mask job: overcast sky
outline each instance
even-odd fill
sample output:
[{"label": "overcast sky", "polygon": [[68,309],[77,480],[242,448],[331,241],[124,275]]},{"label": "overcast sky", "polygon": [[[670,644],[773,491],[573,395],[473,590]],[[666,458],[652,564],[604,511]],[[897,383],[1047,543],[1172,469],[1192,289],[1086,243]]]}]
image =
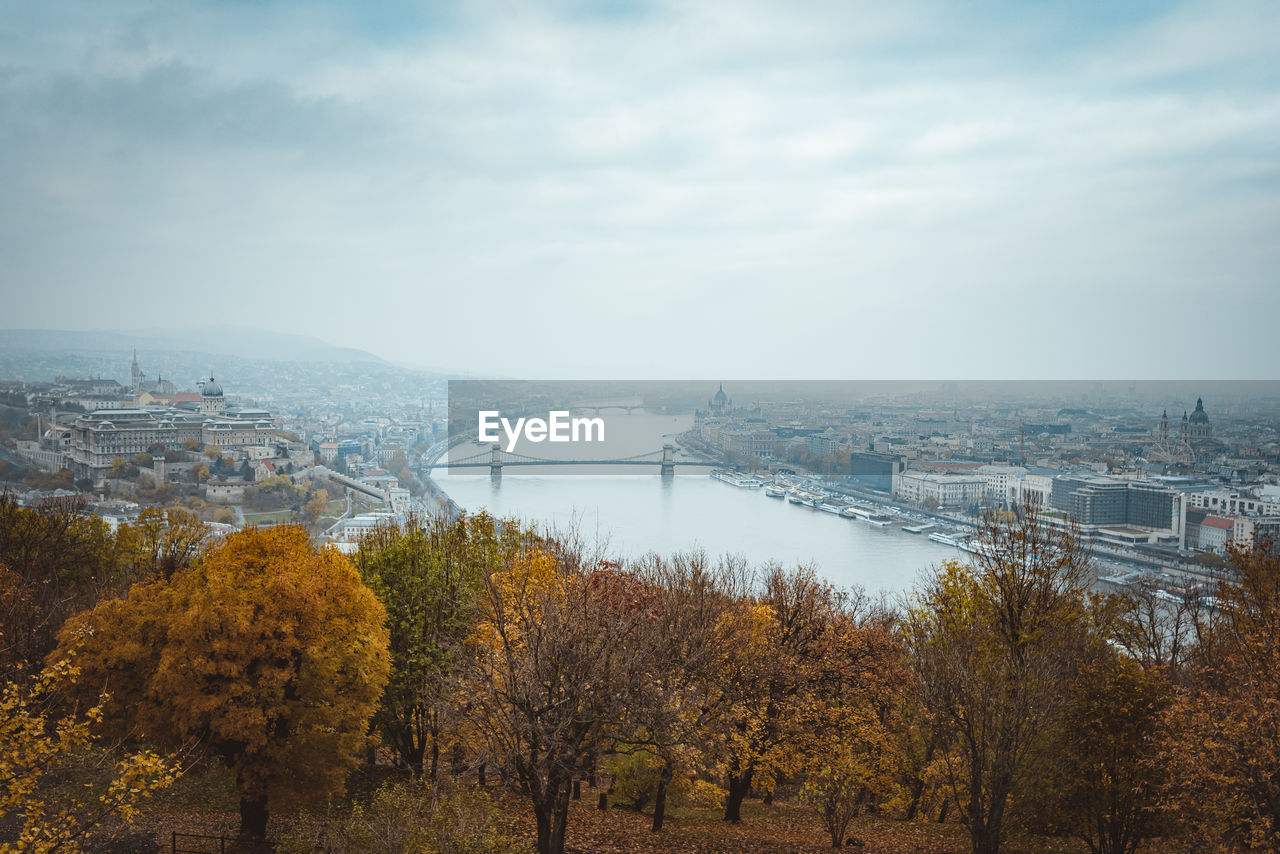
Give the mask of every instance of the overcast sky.
[{"label": "overcast sky", "polygon": [[51,2],[0,1],[0,327],[114,329],[227,323],[303,332],[403,362],[530,377],[991,378],[1278,377],[1280,309],[1280,2],[795,2],[579,3]]}]

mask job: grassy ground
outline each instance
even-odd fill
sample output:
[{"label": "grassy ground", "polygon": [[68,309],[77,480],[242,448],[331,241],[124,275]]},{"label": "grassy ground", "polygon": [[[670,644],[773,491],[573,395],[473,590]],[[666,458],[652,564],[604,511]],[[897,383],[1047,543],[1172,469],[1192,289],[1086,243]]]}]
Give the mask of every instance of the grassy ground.
[{"label": "grassy ground", "polygon": [[[603,812],[596,808],[598,791],[584,787],[581,800],[571,802],[566,850],[579,854],[601,854],[677,852],[681,854],[814,854],[832,851],[830,840],[813,810],[783,801],[769,806],[754,800],[744,804],[742,824],[725,823],[718,812],[670,809],[662,833],[650,833],[651,814],[615,807]],[[238,828],[237,804],[230,774],[215,766],[212,770],[190,774],[149,805],[143,821],[146,830],[167,853],[172,832],[234,836]],[[844,849],[861,854],[967,854],[969,847],[965,829],[956,823],[908,822],[877,816],[863,816],[855,820],[848,833],[851,844]],[[353,800],[364,800],[381,784],[399,773],[381,767],[360,769],[350,780],[348,795],[303,811],[273,816],[269,833],[277,837],[302,824],[312,824],[327,815],[344,815]],[[528,798],[488,787],[501,812],[503,824],[533,851],[534,821]],[[1005,845],[1006,854],[1084,854],[1083,846],[1067,840],[1014,837]]]},{"label": "grassy ground", "polygon": [[264,512],[245,512],[244,517],[247,524],[274,524],[285,523],[291,521],[293,516],[292,510],[283,510]]}]

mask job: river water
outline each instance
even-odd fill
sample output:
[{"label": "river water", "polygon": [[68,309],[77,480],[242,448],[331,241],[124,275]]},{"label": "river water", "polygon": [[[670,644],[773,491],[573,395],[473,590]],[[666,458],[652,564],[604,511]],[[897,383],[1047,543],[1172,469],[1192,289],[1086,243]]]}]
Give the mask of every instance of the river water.
[{"label": "river water", "polygon": [[[908,592],[924,571],[948,558],[966,558],[961,551],[900,530],[903,521],[885,528],[767,496],[761,489],[742,489],[710,478],[705,468],[678,470],[676,476],[661,477],[657,467],[625,469],[628,473],[579,475],[574,468],[506,468],[499,478],[481,475],[438,472],[432,477],[458,504],[472,512],[484,509],[495,515],[555,526],[576,525],[584,534],[607,542],[610,551],[622,557],[700,549],[711,555],[738,554],[755,563],[774,561],[787,565],[807,564],[838,586],[859,586],[871,594]],[[655,449],[689,426],[689,417],[637,415],[624,419],[629,439],[621,448],[634,454]],[[555,451],[558,460],[573,452],[562,448]],[[544,446],[539,455],[552,457],[552,446]],[[611,453],[621,453],[613,443]]]}]

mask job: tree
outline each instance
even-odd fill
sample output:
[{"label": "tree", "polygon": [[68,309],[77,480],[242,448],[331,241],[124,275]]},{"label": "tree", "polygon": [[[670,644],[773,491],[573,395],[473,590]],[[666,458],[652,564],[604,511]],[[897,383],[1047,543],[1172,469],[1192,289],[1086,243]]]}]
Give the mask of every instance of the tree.
[{"label": "tree", "polygon": [[170,576],[179,569],[188,567],[193,562],[202,543],[209,534],[209,530],[194,513],[179,509],[161,510],[157,508],[144,509],[134,524],[122,525],[115,534],[117,554],[128,562],[131,577],[142,579],[152,575]]},{"label": "tree", "polygon": [[922,704],[954,750],[946,752],[948,782],[969,831],[973,854],[997,854],[1003,837],[1011,798],[1042,754],[1038,751],[1044,736],[1063,713],[1087,633],[1084,590],[1089,558],[1072,534],[1041,526],[1035,511],[1002,522],[988,515],[982,531],[983,544],[972,567],[948,560],[913,596],[904,625],[920,687]]},{"label": "tree", "polygon": [[730,694],[731,708],[724,718],[723,740],[726,757],[728,790],[724,820],[739,823],[743,801],[754,785],[770,794],[778,777],[800,769],[799,741],[807,737],[804,720],[817,692],[843,678],[835,657],[829,655],[833,620],[851,606],[846,594],[819,580],[811,568],[801,567],[791,573],[773,565],[765,571],[760,594],[745,601],[731,652],[725,663],[725,685]]},{"label": "tree", "polygon": [[91,728],[102,717],[102,706],[109,698],[103,694],[82,715],[73,711],[59,716],[52,701],[58,691],[75,682],[79,674],[71,655],[45,668],[30,682],[7,682],[0,687],[0,819],[12,819],[18,836],[0,847],[5,852],[79,852],[87,834],[111,816],[129,822],[138,812],[139,804],[154,792],[170,785],[177,776],[174,763],[147,749],[116,758],[107,783],[91,801],[76,795],[57,797],[45,789],[45,780],[77,765],[80,755],[97,746]]},{"label": "tree", "polygon": [[553,541],[521,553],[508,568],[486,579],[466,690],[468,722],[474,727],[484,758],[491,760],[506,778],[519,784],[531,797],[537,829],[537,850],[542,854],[563,852],[572,780],[591,771],[590,757],[598,754],[620,722],[642,676],[638,649],[644,623],[651,619],[653,596],[632,575],[583,556],[580,551]]},{"label": "tree", "polygon": [[677,773],[694,771],[701,758],[711,752],[707,743],[714,731],[722,726],[721,716],[727,711],[729,694],[721,681],[724,662],[733,645],[733,629],[741,623],[734,618],[747,584],[746,569],[733,560],[709,567],[705,555],[697,553],[665,559],[653,554],[639,561],[635,573],[659,598],[642,644],[650,677],[642,682],[642,695],[628,705],[626,736],[615,746],[619,751],[651,753],[657,770],[653,791],[654,807],[651,832],[659,832],[663,828],[668,793]]},{"label": "tree", "polygon": [[1221,581],[1217,589],[1218,609],[1201,615],[1199,630],[1201,640],[1192,658],[1186,684],[1180,687],[1168,713],[1175,741],[1164,757],[1169,764],[1173,804],[1184,820],[1192,837],[1247,850],[1280,851],[1280,554],[1265,541],[1250,548],[1233,547],[1228,553],[1235,578]]},{"label": "tree", "polygon": [[513,526],[496,526],[492,517],[482,514],[473,517],[417,519],[376,529],[362,540],[355,561],[364,582],[374,591],[387,610],[392,663],[390,680],[374,720],[399,758],[417,774],[423,774],[425,757],[430,754],[430,776],[434,779],[445,724],[466,646],[480,617],[480,596],[486,578],[502,569],[522,544]]},{"label": "tree", "polygon": [[1146,840],[1161,833],[1164,825],[1159,796],[1165,783],[1164,763],[1155,759],[1164,741],[1163,713],[1171,698],[1171,687],[1162,668],[1144,669],[1138,661],[1102,642],[1080,669],[1071,688],[1071,698],[1058,730],[1049,786],[1041,810],[1050,826],[1082,839],[1094,854],[1131,854]]},{"label": "tree", "polygon": [[326,490],[320,488],[308,499],[303,508],[303,517],[308,525],[315,525],[323,515],[326,509],[329,496]]},{"label": "tree", "polygon": [[125,589],[139,577],[130,575],[128,563],[116,561],[115,541],[103,520],[80,514],[83,504],[77,500],[48,501],[37,507],[20,507],[8,493],[0,494],[0,671],[34,665],[36,669],[55,644],[56,633],[67,617]]},{"label": "tree", "polygon": [[904,725],[901,714],[901,700],[910,681],[901,644],[891,631],[889,617],[884,614],[861,616],[847,611],[836,616],[829,629],[828,656],[836,662],[840,676],[814,693],[805,722],[809,737],[800,741],[805,782],[799,796],[817,810],[835,848],[843,846],[850,821],[863,811],[874,808],[900,791],[901,741],[894,736]]},{"label": "tree", "polygon": [[66,622],[58,655],[82,643],[80,657],[86,684],[107,685],[114,697],[105,710],[104,725],[111,731],[169,745],[200,739],[235,772],[243,833],[263,838],[271,807],[340,791],[364,735],[388,671],[386,612],[345,556],[333,549],[314,550],[302,528],[282,526],[234,533],[195,566],[132,588],[127,599],[110,600]]}]

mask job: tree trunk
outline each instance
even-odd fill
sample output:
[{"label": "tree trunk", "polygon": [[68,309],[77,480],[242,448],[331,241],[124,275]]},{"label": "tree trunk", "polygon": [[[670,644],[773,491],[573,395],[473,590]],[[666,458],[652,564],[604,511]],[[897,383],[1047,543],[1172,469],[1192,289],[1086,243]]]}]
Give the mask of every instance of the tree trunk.
[{"label": "tree trunk", "polygon": [[562,854],[564,846],[570,788],[567,780],[552,779],[547,781],[539,797],[534,798],[534,806],[537,834],[537,854]]},{"label": "tree trunk", "polygon": [[923,769],[932,761],[936,747],[935,739],[930,739],[921,766],[921,773],[911,779],[909,786],[910,800],[905,817],[907,821],[915,820],[923,795],[925,787],[925,781]]},{"label": "tree trunk", "polygon": [[457,742],[453,746],[451,750],[450,763],[450,769],[451,775],[455,778],[460,777],[465,770],[465,758],[464,749],[461,743]]},{"label": "tree trunk", "polygon": [[439,761],[439,744],[437,740],[433,738],[431,750],[430,777],[431,781],[436,781]]},{"label": "tree trunk", "polygon": [[573,800],[581,800],[581,779],[575,779],[573,783],[573,789],[572,796]]},{"label": "tree trunk", "polygon": [[673,777],[673,769],[670,761],[665,761],[661,769],[655,797],[653,819],[650,831],[656,833],[661,831],[664,823],[666,802],[669,785]]},{"label": "tree trunk", "polygon": [[551,804],[545,799],[534,799],[534,808],[537,838],[536,843],[536,850],[541,854],[551,854]]},{"label": "tree trunk", "polygon": [[608,811],[608,796],[607,792],[601,792],[598,797],[597,809],[601,811]]},{"label": "tree trunk", "polygon": [[478,779],[477,781],[479,786],[484,787],[487,781],[486,772],[487,763],[481,762],[478,767]]},{"label": "tree trunk", "polygon": [[552,847],[548,854],[563,854],[567,827],[567,814],[569,806],[569,800],[570,788],[567,780],[558,784],[555,798],[556,802],[556,808],[553,816],[552,837],[551,835]]},{"label": "tree trunk", "polygon": [[999,854],[1000,843],[999,832],[988,826],[978,826],[971,829],[972,854]]},{"label": "tree trunk", "polygon": [[253,796],[241,795],[239,803],[240,813],[240,835],[260,840],[265,838],[269,815],[266,794]]},{"label": "tree trunk", "polygon": [[750,788],[752,773],[748,771],[738,775],[730,775],[728,781],[729,783],[725,814],[722,820],[734,823],[741,823],[741,807],[744,799]]}]

